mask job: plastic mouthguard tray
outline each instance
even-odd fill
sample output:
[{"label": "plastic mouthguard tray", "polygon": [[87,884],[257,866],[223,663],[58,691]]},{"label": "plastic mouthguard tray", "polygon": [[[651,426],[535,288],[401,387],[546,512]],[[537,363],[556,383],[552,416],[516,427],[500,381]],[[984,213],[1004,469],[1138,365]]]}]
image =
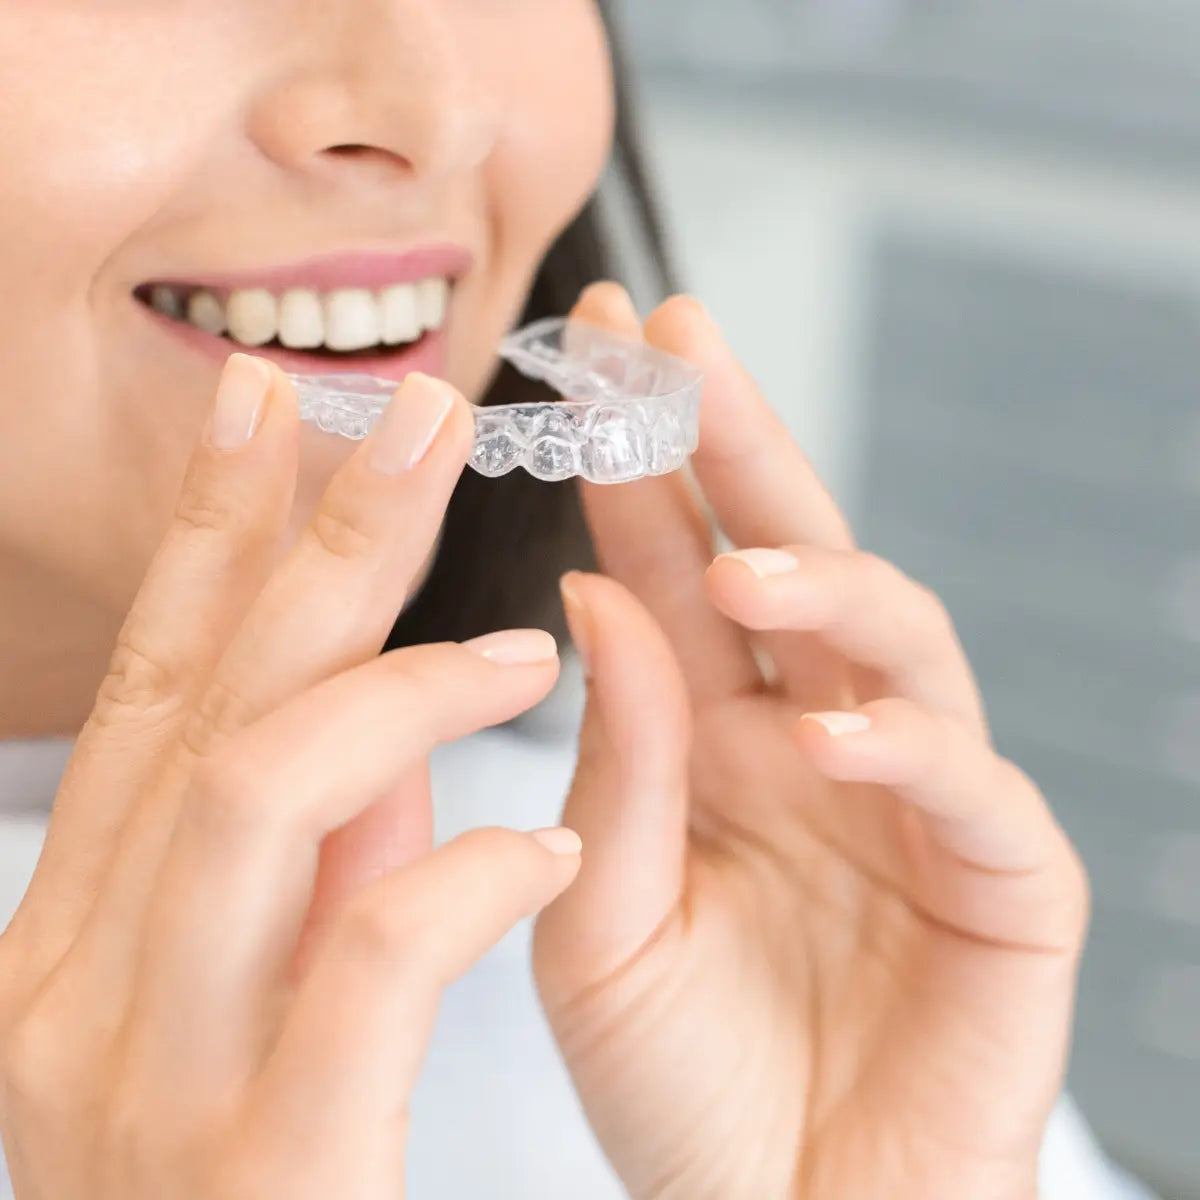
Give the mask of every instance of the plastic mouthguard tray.
[{"label": "plastic mouthguard tray", "polygon": [[[561,401],[475,408],[476,438],[469,466],[486,477],[498,477],[520,467],[543,481],[558,481],[578,476],[599,484],[619,483],[681,469],[697,446],[702,374],[684,360],[585,323],[554,318],[533,323],[503,340],[499,355],[528,377],[543,381],[565,398]],[[365,374],[292,375],[303,418],[327,432],[353,439],[365,438],[393,396],[397,383]]]}]

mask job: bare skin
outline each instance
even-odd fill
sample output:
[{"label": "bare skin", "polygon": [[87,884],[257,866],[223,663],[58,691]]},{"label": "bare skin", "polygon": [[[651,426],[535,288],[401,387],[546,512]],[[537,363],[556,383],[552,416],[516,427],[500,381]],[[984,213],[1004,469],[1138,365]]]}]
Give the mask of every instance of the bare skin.
[{"label": "bare skin", "polygon": [[[1038,1144],[1061,1079],[1087,896],[1079,864],[1034,787],[992,751],[968,666],[935,598],[862,553],[807,464],[694,301],[674,300],[645,325],[646,338],[698,362],[709,378],[696,478],[717,520],[749,558],[714,557],[706,518],[680,476],[586,493],[604,575],[567,580],[568,613],[592,675],[578,775],[566,808],[571,832],[490,831],[432,851],[427,751],[536,704],[556,679],[555,649],[540,632],[377,657],[389,626],[420,578],[470,438],[463,398],[479,399],[547,248],[593,192],[609,151],[613,96],[601,25],[589,0],[315,2],[15,0],[0,7],[3,162],[0,328],[0,737],[79,734],[32,890],[0,944],[0,1127],[20,1200],[210,1200],[399,1195],[408,1100],[441,989],[519,919],[556,900],[538,927],[536,969],[546,1009],[603,1146],[633,1197],[1032,1199]],[[397,254],[448,240],[471,258],[451,292],[440,371],[455,393],[412,374],[395,411],[412,419],[359,449],[302,427],[276,365],[195,350],[136,299],[146,281],[258,270],[324,253]],[[618,289],[587,293],[579,312],[637,335],[639,319]],[[244,407],[256,378],[264,385],[252,423]]]},{"label": "bare skin", "polygon": [[[856,550],[843,517],[699,305],[671,300],[645,324],[646,339],[703,365],[708,377],[696,478],[718,522],[745,554],[713,557],[705,515],[681,476],[588,492],[588,510],[606,576],[570,576],[564,585],[568,612],[590,665],[589,703],[576,780],[563,818],[583,835],[587,849],[580,880],[539,921],[536,962],[543,999],[595,1128],[634,1197],[769,1197],[1033,1200],[1039,1149],[1061,1083],[1088,904],[1079,860],[1033,784],[992,750],[975,684],[949,620],[936,598],[889,565]],[[637,317],[620,289],[602,285],[582,298],[579,313],[637,335]],[[763,678],[761,651],[773,660],[775,677]]]}]

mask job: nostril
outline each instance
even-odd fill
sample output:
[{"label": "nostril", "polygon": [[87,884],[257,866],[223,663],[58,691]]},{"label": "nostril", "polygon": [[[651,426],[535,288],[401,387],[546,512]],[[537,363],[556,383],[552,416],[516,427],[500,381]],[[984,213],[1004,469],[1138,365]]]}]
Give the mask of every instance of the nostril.
[{"label": "nostril", "polygon": [[410,165],[407,159],[387,149],[374,145],[359,143],[342,143],[327,147],[323,153],[326,160],[364,168],[375,168],[390,172],[397,170],[407,170]]}]

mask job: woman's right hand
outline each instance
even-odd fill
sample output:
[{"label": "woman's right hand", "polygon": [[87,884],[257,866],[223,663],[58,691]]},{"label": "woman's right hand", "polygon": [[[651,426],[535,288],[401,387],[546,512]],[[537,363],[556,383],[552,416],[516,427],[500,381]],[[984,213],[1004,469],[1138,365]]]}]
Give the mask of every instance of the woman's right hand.
[{"label": "woman's right hand", "polygon": [[0,1124],[19,1200],[209,1200],[400,1196],[407,1110],[442,989],[521,918],[543,907],[569,884],[578,867],[578,840],[567,832],[477,831],[432,852],[427,757],[433,745],[511,718],[540,700],[556,680],[557,656],[549,634],[521,630],[462,645],[423,646],[378,657],[378,650],[428,554],[472,439],[468,408],[446,385],[411,375],[383,423],[336,474],[298,544],[281,556],[295,483],[300,428],[290,385],[269,363],[235,354],[225,369],[213,418],[192,460],[177,513],[123,628],[108,676],[68,766],[34,882],[0,945]]}]

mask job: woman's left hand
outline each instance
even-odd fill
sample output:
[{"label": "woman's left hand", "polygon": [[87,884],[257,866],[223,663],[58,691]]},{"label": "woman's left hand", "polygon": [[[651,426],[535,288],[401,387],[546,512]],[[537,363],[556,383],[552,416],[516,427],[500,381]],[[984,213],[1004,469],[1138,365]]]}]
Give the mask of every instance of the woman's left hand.
[{"label": "woman's left hand", "polygon": [[[583,870],[575,886],[540,919],[534,957],[542,998],[596,1133],[633,1198],[1033,1200],[1043,1129],[1061,1086],[1088,895],[1080,862],[1034,785],[992,750],[972,673],[938,599],[887,564],[856,550],[842,515],[698,303],[675,298],[649,318],[646,339],[703,367],[707,378],[695,475],[719,525],[742,552],[713,558],[708,519],[683,474],[586,491],[587,510],[605,575],[571,575],[563,585],[569,618],[590,676],[579,768],[563,819],[584,836]],[[636,336],[638,318],[621,289],[602,284],[586,292],[575,315]]]}]

